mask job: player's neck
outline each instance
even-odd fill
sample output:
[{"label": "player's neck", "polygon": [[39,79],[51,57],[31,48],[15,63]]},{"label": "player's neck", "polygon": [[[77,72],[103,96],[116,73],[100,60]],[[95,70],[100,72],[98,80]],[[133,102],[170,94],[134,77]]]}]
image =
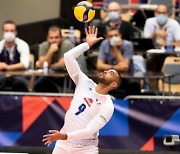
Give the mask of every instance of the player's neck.
[{"label": "player's neck", "polygon": [[107,95],[109,91],[110,90],[108,86],[103,84],[98,84],[95,88],[96,92],[100,94]]}]

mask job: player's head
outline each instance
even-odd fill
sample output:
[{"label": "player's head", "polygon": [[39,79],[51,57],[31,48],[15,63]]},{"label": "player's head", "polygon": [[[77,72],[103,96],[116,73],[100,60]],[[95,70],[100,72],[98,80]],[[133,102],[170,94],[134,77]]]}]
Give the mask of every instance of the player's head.
[{"label": "player's head", "polygon": [[120,86],[121,82],[121,77],[119,73],[115,70],[113,69],[109,69],[111,70],[106,70],[100,73],[98,77],[98,80],[100,84],[103,84],[110,87],[110,90],[115,89],[116,89]]},{"label": "player's head", "polygon": [[55,43],[60,44],[61,40],[61,29],[57,26],[51,26],[48,31],[48,34],[47,39],[50,44]]}]

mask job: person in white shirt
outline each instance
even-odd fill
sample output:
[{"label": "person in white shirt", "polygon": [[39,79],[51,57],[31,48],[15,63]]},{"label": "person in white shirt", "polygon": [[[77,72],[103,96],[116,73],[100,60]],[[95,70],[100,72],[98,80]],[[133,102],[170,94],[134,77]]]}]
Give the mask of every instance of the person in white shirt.
[{"label": "person in white shirt", "polygon": [[147,38],[151,38],[154,42],[156,48],[160,48],[165,46],[169,44],[166,43],[171,43],[168,41],[171,41],[172,45],[176,46],[180,46],[180,27],[179,23],[175,20],[168,17],[168,10],[167,6],[163,5],[158,5],[157,9],[155,11],[155,17],[150,18],[146,20],[144,28],[144,37]]},{"label": "person in white shirt", "polygon": [[[5,21],[2,26],[3,34],[3,38],[0,42],[0,71],[11,71],[24,70],[28,68],[29,67],[29,63],[30,51],[28,44],[23,40],[15,36],[17,35],[16,25],[14,21],[8,20],[9,21]],[[10,77],[2,76],[0,78],[0,90],[5,90],[6,85],[11,85],[13,91],[28,91],[28,89],[27,80],[22,76],[14,76]]]},{"label": "person in white shirt", "polygon": [[64,154],[68,153],[79,154],[98,154],[98,133],[101,128],[109,121],[113,113],[114,109],[113,103],[111,97],[107,94],[110,90],[118,88],[121,82],[121,78],[119,74],[115,70],[111,69],[103,72],[98,75],[99,83],[97,84],[87,77],[80,69],[76,59],[84,52],[88,50],[92,45],[104,38],[97,38],[97,28],[93,27],[86,28],[86,42],[79,45],[64,54],[64,59],[67,70],[70,76],[76,85],[76,89],[69,109],[66,114],[65,118],[65,122],[63,127],[60,131],[56,130],[49,130],[50,134],[43,135],[43,141],[45,145],[49,145],[53,142],[57,140],[56,145],[53,151],[53,154]]}]

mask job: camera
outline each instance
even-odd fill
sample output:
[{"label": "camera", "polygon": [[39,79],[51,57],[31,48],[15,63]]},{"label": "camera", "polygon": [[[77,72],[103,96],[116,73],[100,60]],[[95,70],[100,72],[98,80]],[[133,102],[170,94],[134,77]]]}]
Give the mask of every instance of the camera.
[{"label": "camera", "polygon": [[163,142],[164,145],[168,146],[172,146],[179,145],[180,144],[180,140],[178,135],[167,135],[169,136],[165,136]]}]

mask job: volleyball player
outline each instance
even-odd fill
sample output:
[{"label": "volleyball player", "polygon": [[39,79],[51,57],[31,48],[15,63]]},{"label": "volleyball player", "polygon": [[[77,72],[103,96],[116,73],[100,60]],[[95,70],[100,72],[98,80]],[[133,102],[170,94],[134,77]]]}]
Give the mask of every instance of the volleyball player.
[{"label": "volleyball player", "polygon": [[50,145],[52,142],[57,141],[54,149],[53,154],[98,154],[98,134],[100,129],[109,121],[112,116],[114,109],[113,103],[111,98],[108,94],[109,91],[115,89],[120,85],[121,79],[119,74],[115,70],[111,69],[103,72],[98,75],[98,85],[90,79],[81,71],[79,66],[76,60],[82,53],[86,51],[94,44],[103,39],[103,37],[97,38],[97,28],[88,26],[88,29],[85,29],[86,35],[86,42],[79,45],[64,54],[64,59],[67,70],[70,76],[76,85],[75,92],[69,108],[65,116],[65,120],[63,128],[60,131],[56,130],[49,130],[49,134],[43,135],[43,141],[46,145]]}]

